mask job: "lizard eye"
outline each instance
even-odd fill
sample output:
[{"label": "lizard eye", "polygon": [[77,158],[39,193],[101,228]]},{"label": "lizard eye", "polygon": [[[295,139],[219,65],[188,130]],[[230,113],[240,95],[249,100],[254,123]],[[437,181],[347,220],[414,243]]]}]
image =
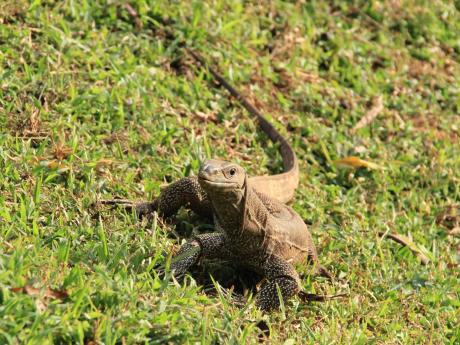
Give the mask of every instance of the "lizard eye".
[{"label": "lizard eye", "polygon": [[232,176],[233,177],[236,173],[236,168],[231,168],[229,171],[230,176]]}]

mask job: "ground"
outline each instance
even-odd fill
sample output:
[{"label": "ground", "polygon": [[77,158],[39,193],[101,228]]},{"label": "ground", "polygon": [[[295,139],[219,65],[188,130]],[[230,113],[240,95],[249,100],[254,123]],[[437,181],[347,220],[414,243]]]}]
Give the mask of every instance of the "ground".
[{"label": "ground", "polygon": [[[460,241],[458,237],[460,222],[460,3],[456,1],[206,1],[130,1],[85,1],[19,0],[0,3],[0,344],[100,344],[165,343],[244,344],[266,341],[272,344],[460,344]],[[199,279],[187,278],[183,285],[159,278],[154,270],[189,235],[207,227],[183,211],[176,226],[157,219],[150,223],[139,223],[135,216],[122,210],[102,207],[97,200],[118,197],[140,200],[153,198],[164,184],[196,173],[202,159],[216,157],[239,162],[251,175],[279,172],[282,164],[276,145],[270,143],[248,114],[220,88],[179,48],[183,42],[199,51],[267,115],[292,144],[300,162],[301,180],[293,206],[309,225],[324,264],[338,279],[333,282],[305,275],[302,281],[305,292],[326,294],[347,293],[345,298],[319,303],[306,303],[295,297],[281,311],[263,315],[250,301],[243,309],[234,305],[224,294],[205,294]],[[423,266],[411,250],[389,239],[390,232],[406,235],[431,262]],[[378,165],[377,169],[359,168],[345,169],[333,162],[353,155]]]}]

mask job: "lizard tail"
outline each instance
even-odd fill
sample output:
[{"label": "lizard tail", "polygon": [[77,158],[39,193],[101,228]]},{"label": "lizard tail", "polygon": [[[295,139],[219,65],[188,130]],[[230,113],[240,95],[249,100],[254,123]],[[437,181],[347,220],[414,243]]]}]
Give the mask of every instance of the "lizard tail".
[{"label": "lizard tail", "polygon": [[291,146],[287,141],[278,131],[255,107],[255,106],[244,97],[218,73],[218,72],[208,65],[203,57],[190,49],[186,48],[187,52],[197,61],[202,65],[206,67],[212,75],[232,96],[236,98],[251,115],[255,116],[261,129],[265,132],[272,142],[280,142],[280,150],[283,161],[284,172],[280,174],[265,176],[258,176],[249,178],[249,185],[258,191],[267,195],[283,203],[290,201],[293,197],[299,182],[299,169],[296,156]]}]

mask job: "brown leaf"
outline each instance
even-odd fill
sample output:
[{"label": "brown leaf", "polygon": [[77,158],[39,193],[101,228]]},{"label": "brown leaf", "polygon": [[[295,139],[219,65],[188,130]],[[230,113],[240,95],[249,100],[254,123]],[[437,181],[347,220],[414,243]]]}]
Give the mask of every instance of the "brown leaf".
[{"label": "brown leaf", "polygon": [[117,132],[114,132],[102,140],[105,144],[109,145],[115,142],[123,143],[127,141],[129,137],[126,131],[121,131]]},{"label": "brown leaf", "polygon": [[430,261],[430,260],[413,241],[411,241],[408,237],[401,234],[394,233],[392,232],[388,233],[382,232],[378,232],[379,236],[384,236],[393,240],[398,243],[407,247],[412,251],[415,256],[417,256],[420,261],[421,265],[427,265]]},{"label": "brown leaf", "polygon": [[25,133],[30,134],[39,133],[40,131],[40,126],[41,122],[39,117],[40,111],[40,110],[35,108],[31,113],[30,117],[29,118],[29,125],[27,129],[25,129]]},{"label": "brown leaf", "polygon": [[195,111],[193,114],[195,118],[196,118],[201,121],[205,122],[210,121],[216,123],[217,121],[217,112],[215,111],[211,111],[206,113],[201,111]]},{"label": "brown leaf", "polygon": [[40,110],[37,108],[27,104],[20,114],[8,114],[7,117],[8,121],[7,126],[12,129],[19,138],[31,139],[36,140],[42,140],[48,138],[48,133],[42,129],[42,124],[40,120]]},{"label": "brown leaf", "polygon": [[456,204],[450,204],[445,206],[443,210],[437,215],[436,220],[437,223],[450,230],[460,226],[460,205]]},{"label": "brown leaf", "polygon": [[336,160],[332,162],[338,167],[343,168],[355,168],[355,169],[359,168],[378,169],[382,169],[382,167],[374,163],[364,160],[363,160],[358,157],[354,156],[351,156]]},{"label": "brown leaf", "polygon": [[358,130],[370,124],[381,112],[384,108],[383,104],[383,100],[382,96],[378,96],[373,99],[371,108],[367,111],[367,112],[353,128],[350,133],[354,133]]},{"label": "brown leaf", "polygon": [[53,170],[58,170],[62,172],[63,171],[69,170],[69,166],[55,160],[49,161],[43,160],[45,161],[40,161],[39,164]]},{"label": "brown leaf", "polygon": [[30,285],[26,285],[23,287],[15,287],[10,289],[12,292],[17,293],[22,293],[26,294],[30,296],[39,296],[42,292],[43,290],[43,296],[46,298],[63,300],[69,297],[68,293],[64,290],[58,290],[49,288],[41,289],[34,287]]},{"label": "brown leaf", "polygon": [[60,161],[68,157],[72,152],[73,151],[72,148],[68,147],[61,143],[59,143],[54,145],[52,155],[53,153],[53,157]]},{"label": "brown leaf", "polygon": [[112,166],[112,165],[117,163],[117,161],[109,159],[101,158],[103,159],[99,159],[96,163],[96,168],[98,169],[102,169],[104,167],[108,167]]},{"label": "brown leaf", "polygon": [[304,71],[299,69],[300,70],[296,70],[296,75],[301,81],[306,82],[312,84],[316,84],[321,80],[320,76],[311,72]]},{"label": "brown leaf", "polygon": [[139,125],[136,127],[138,128],[138,132],[141,138],[145,141],[146,141],[150,140],[151,136],[149,132],[143,127]]}]

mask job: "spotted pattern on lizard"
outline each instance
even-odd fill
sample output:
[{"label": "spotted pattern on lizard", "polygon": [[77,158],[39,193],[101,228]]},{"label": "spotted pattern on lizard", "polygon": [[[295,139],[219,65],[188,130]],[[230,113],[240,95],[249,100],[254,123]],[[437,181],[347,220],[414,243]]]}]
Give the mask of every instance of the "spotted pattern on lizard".
[{"label": "spotted pattern on lizard", "polygon": [[[294,267],[295,264],[312,262],[320,270],[315,247],[307,227],[301,218],[293,209],[254,190],[247,182],[246,172],[238,165],[228,162],[216,160],[208,160],[202,165],[197,179],[184,179],[177,181],[161,192],[160,196],[152,203],[162,215],[170,215],[182,206],[201,211],[207,208],[212,211],[217,232],[195,236],[180,248],[170,267],[176,277],[182,277],[191,266],[197,263],[200,258],[219,258],[253,270],[267,278],[256,298],[256,305],[265,312],[280,307],[278,289],[284,301],[300,292],[300,279]],[[184,186],[192,187],[184,192]],[[162,205],[166,206],[174,205],[162,209]]]}]

